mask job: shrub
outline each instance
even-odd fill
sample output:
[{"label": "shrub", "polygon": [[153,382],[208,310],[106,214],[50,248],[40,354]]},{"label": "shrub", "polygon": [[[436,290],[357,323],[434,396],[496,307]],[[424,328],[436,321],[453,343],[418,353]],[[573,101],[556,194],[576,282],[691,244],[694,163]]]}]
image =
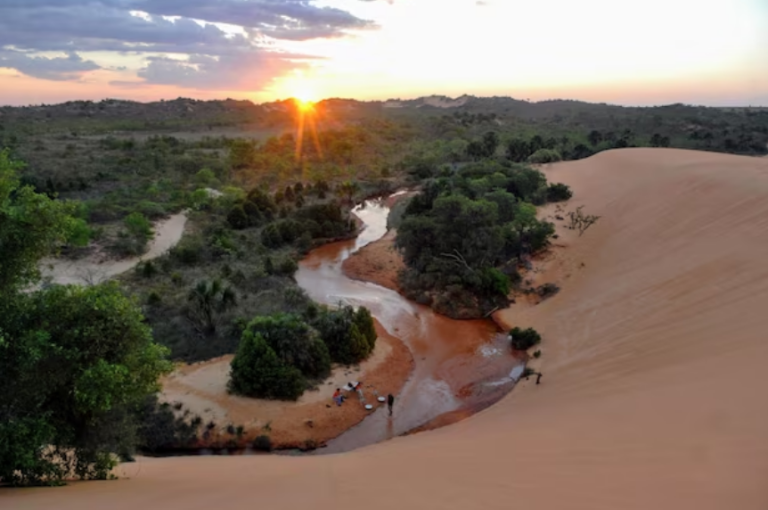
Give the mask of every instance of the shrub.
[{"label": "shrub", "polygon": [[541,350],[538,350],[534,352],[533,355],[534,358],[538,359],[540,358],[542,354]]},{"label": "shrub", "polygon": [[366,308],[362,307],[356,312],[351,306],[345,306],[335,310],[322,308],[312,322],[312,326],[317,329],[330,354],[331,358],[334,362],[350,365],[359,362],[368,357],[374,348],[377,337],[372,316]]},{"label": "shrub", "polygon": [[570,223],[567,228],[579,231],[579,236],[583,235],[585,231],[599,220],[601,216],[591,215],[584,215],[582,211],[583,206],[579,206],[576,210],[568,213]]},{"label": "shrub", "polygon": [[260,334],[250,330],[245,330],[235,357],[231,364],[231,378],[229,382],[229,392],[249,397],[288,400],[297,400],[302,394],[306,386],[304,378],[299,370],[283,362]]},{"label": "shrub", "polygon": [[547,189],[547,200],[550,202],[557,202],[569,200],[573,196],[572,192],[568,186],[562,183],[557,183],[555,184],[551,184]]},{"label": "shrub", "polygon": [[535,164],[544,164],[561,161],[562,159],[560,153],[554,150],[550,149],[540,149],[537,151],[528,158],[528,162]]},{"label": "shrub", "polygon": [[326,345],[316,334],[299,316],[292,314],[277,314],[272,316],[258,317],[249,323],[244,335],[257,335],[263,338],[269,347],[274,350],[280,361],[287,366],[298,369],[300,373],[310,378],[321,378],[327,376],[330,372],[331,359]]},{"label": "shrub", "polygon": [[541,338],[538,332],[532,328],[528,328],[524,330],[516,327],[509,332],[510,341],[512,349],[519,351],[526,351],[532,347],[539,344],[541,342]]},{"label": "shrub", "polygon": [[273,448],[271,440],[269,436],[261,435],[256,437],[252,444],[255,451],[271,452]]},{"label": "shrub", "polygon": [[298,269],[298,264],[293,258],[289,257],[285,257],[281,262],[279,266],[279,271],[281,275],[288,276],[292,276]]}]

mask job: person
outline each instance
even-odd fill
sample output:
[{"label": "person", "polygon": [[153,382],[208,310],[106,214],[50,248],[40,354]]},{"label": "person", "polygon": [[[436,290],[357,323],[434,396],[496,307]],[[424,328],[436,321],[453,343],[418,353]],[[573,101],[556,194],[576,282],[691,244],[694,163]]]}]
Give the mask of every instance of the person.
[{"label": "person", "polygon": [[335,403],[336,402],[337,406],[341,406],[343,402],[343,396],[342,396],[340,388],[337,388],[333,395],[333,399]]},{"label": "person", "polygon": [[394,401],[394,396],[390,393],[387,398],[387,403],[389,412],[389,416],[392,416]]},{"label": "person", "polygon": [[539,385],[540,383],[541,378],[543,374],[540,371],[537,375],[537,377],[536,384]]},{"label": "person", "polygon": [[365,403],[365,400],[363,392],[363,381],[358,381],[354,389],[356,390],[359,396],[361,402]]}]

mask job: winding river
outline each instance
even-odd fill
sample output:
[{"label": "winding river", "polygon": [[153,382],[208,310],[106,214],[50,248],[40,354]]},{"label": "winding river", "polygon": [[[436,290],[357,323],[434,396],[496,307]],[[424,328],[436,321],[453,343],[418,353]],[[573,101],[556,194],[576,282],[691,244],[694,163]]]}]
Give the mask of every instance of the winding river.
[{"label": "winding river", "polygon": [[315,301],[330,305],[345,304],[367,307],[389,333],[403,341],[413,354],[414,368],[412,375],[396,399],[393,416],[389,417],[385,406],[380,407],[358,425],[330,442],[319,453],[339,453],[385,440],[425,426],[430,427],[453,421],[478,411],[497,401],[512,389],[514,382],[509,373],[521,364],[510,354],[507,342],[494,323],[488,320],[458,321],[434,313],[430,308],[411,302],[396,292],[371,283],[352,280],[342,273],[342,262],[354,252],[384,236],[389,210],[384,200],[369,200],[353,210],[366,226],[355,240],[327,245],[314,250],[300,263],[296,281]]}]

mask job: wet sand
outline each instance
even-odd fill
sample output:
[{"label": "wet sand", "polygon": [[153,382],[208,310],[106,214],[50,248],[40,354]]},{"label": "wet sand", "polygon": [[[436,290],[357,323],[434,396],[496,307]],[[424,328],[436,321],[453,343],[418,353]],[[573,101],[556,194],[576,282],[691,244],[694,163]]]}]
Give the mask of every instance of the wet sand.
[{"label": "wet sand", "polygon": [[586,160],[557,164],[546,170],[551,179],[571,185],[576,195],[570,206],[585,204],[585,211],[604,216],[585,236],[562,240],[573,260],[585,262],[558,295],[536,306],[504,312],[497,319],[535,327],[543,334],[542,385],[524,381],[498,404],[451,426],[382,443],[343,455],[294,458],[266,457],[145,459],[121,467],[125,479],[115,482],[76,484],[59,489],[0,491],[0,508],[70,510],[163,508],[169,510],[222,506],[231,510],[250,509],[256,504],[273,509],[417,508],[421,509],[510,508],[609,510],[620,509],[763,510],[768,507],[768,437],[766,312],[768,305],[768,169],[767,159],[668,149],[628,149],[604,152]]},{"label": "wet sand", "polygon": [[398,282],[398,273],[406,267],[401,256],[396,250],[394,244],[396,236],[396,230],[387,231],[384,237],[362,248],[343,262],[342,267],[343,274],[349,278],[362,281],[367,281],[395,291],[399,291]]}]

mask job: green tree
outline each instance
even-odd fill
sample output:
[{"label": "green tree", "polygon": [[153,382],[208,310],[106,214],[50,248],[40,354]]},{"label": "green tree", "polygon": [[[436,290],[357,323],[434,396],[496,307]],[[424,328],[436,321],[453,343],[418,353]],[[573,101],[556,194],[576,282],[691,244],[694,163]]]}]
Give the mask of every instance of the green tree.
[{"label": "green tree", "polygon": [[124,219],[124,225],[129,238],[133,245],[133,253],[143,253],[146,249],[147,244],[154,234],[151,223],[142,213],[137,212],[133,212]]},{"label": "green tree", "polygon": [[243,334],[238,350],[231,364],[231,374],[228,388],[231,393],[257,398],[289,400],[297,400],[303,393],[306,387],[306,382],[300,371],[281,360],[260,334],[248,329]]},{"label": "green tree", "polygon": [[213,187],[218,185],[219,183],[214,172],[207,168],[205,168],[196,173],[194,177],[194,182],[200,187]]},{"label": "green tree", "polygon": [[331,361],[328,349],[321,339],[316,334],[299,316],[291,314],[277,314],[271,316],[257,317],[248,325],[247,330],[254,334],[260,335],[274,351],[280,360],[288,366],[297,368],[304,376],[315,379],[323,378],[329,374]]},{"label": "green tree", "polygon": [[216,279],[210,282],[201,281],[189,292],[188,297],[189,306],[187,310],[187,318],[198,333],[207,336],[215,333],[220,315],[235,306],[237,302],[236,295],[230,287],[223,285],[220,280]]},{"label": "green tree", "polygon": [[521,162],[526,161],[529,156],[533,153],[530,143],[528,141],[518,138],[516,138],[509,141],[507,145],[507,158],[514,162]]},{"label": "green tree", "polygon": [[338,196],[348,203],[352,203],[354,195],[359,192],[360,188],[358,183],[354,181],[345,181],[337,186],[337,190],[336,191]]},{"label": "green tree", "polygon": [[530,156],[529,155],[528,162],[536,164],[544,164],[556,162],[563,160],[561,156],[557,151],[545,148],[542,148],[537,151]]},{"label": "green tree", "polygon": [[601,132],[596,130],[594,130],[589,133],[588,138],[590,144],[594,147],[601,143],[603,140],[603,136]]},{"label": "green tree", "polygon": [[137,425],[132,411],[149,395],[159,390],[158,377],[172,368],[164,358],[167,351],[153,342],[151,333],[135,301],[125,297],[115,283],[84,288],[56,286],[35,293],[18,295],[10,302],[3,302],[0,317],[0,412],[0,482],[21,483],[57,483],[70,473],[85,478],[105,478],[114,464],[112,453],[128,453],[135,446]]},{"label": "green tree", "polygon": [[483,137],[482,143],[483,147],[483,156],[490,158],[494,156],[499,145],[500,141],[497,133],[492,131],[486,133]]},{"label": "green tree", "polygon": [[83,230],[83,222],[71,216],[78,206],[74,203],[52,200],[45,195],[36,193],[32,187],[21,185],[17,172],[23,168],[23,164],[12,160],[7,149],[0,152],[0,245],[2,252],[0,259],[0,302],[6,293],[11,293],[39,279],[38,260],[53,251],[61,244],[71,238],[79,244],[87,242]]}]

